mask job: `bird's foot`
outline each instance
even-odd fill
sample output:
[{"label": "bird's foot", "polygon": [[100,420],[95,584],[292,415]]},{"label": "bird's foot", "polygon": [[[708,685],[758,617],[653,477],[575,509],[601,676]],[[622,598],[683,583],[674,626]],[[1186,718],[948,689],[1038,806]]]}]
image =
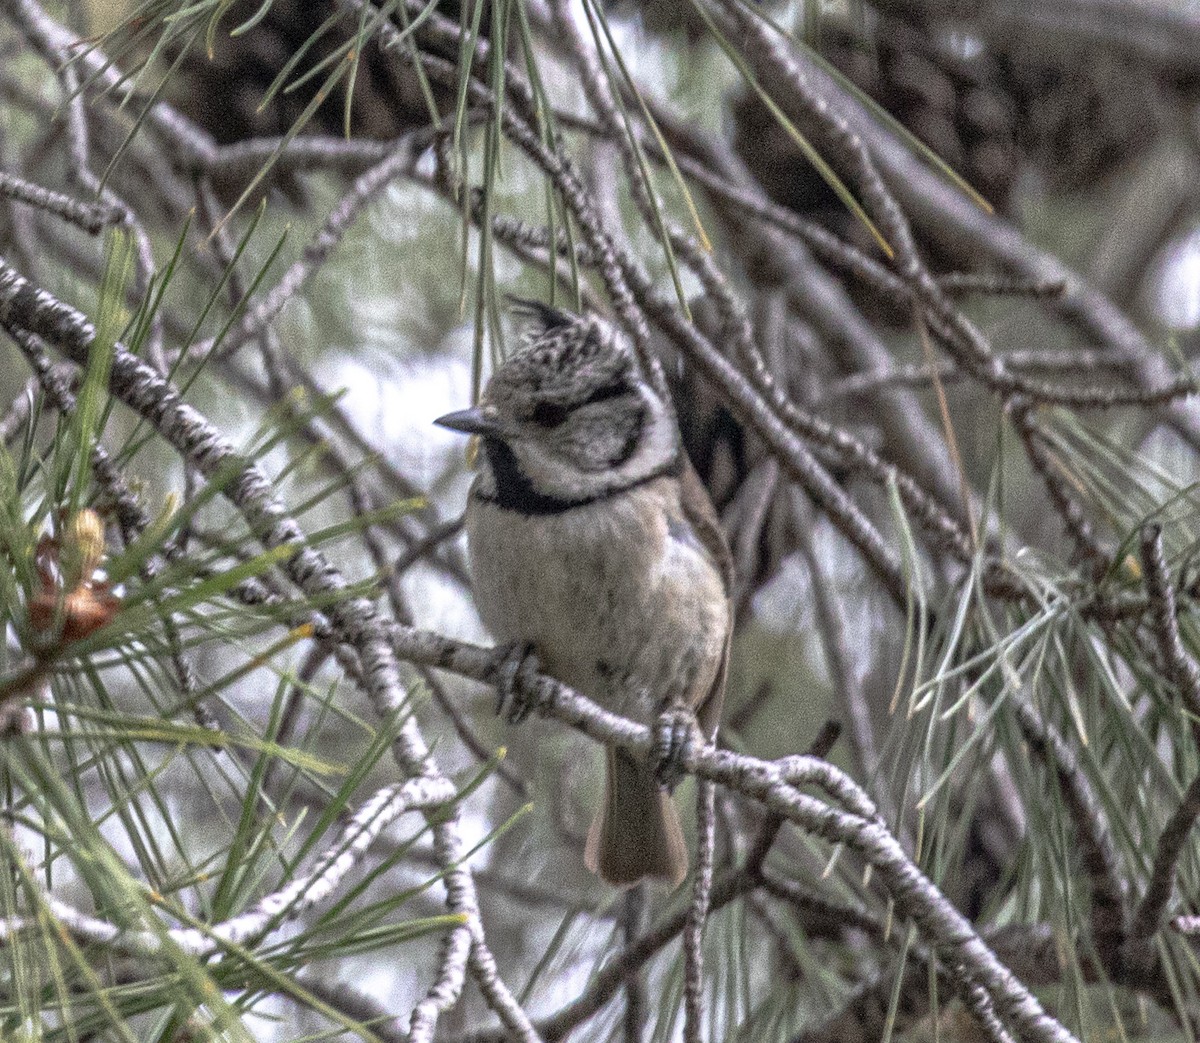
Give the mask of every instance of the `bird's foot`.
[{"label": "bird's foot", "polygon": [[533,645],[528,642],[514,642],[505,651],[496,668],[494,682],[497,694],[496,714],[504,716],[509,724],[519,724],[539,708],[540,702],[537,696],[536,676],[541,672],[540,660]]},{"label": "bird's foot", "polygon": [[685,775],[685,764],[699,746],[704,745],[695,713],[684,707],[668,707],[660,713],[653,726],[653,745],[651,753],[651,762],[657,782],[671,792]]}]

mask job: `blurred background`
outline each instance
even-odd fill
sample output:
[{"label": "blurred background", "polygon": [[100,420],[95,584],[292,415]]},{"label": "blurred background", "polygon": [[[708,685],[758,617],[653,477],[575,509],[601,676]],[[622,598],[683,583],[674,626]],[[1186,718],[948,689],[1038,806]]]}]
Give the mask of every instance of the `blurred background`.
[{"label": "blurred background", "polygon": [[[716,504],[736,559],[736,631],[721,745],[765,759],[817,750],[864,788],[911,859],[1061,1023],[1081,1039],[1192,1039],[1200,1012],[1200,976],[1184,916],[1197,909],[1200,863],[1191,837],[1200,691],[1195,664],[1200,426],[1190,371],[1200,325],[1200,6],[1185,0],[894,0],[829,2],[448,0],[368,5],[287,0],[0,5],[0,230],[2,263],[86,316],[158,373],[268,482],[272,496],[349,588],[307,588],[264,543],[262,523],[229,499],[240,481],[165,435],[154,408],[119,405],[103,350],[81,358],[7,312],[0,344],[0,562],[5,630],[0,702],[20,708],[5,739],[0,1031],[2,1039],[398,1038],[446,964],[448,865],[468,867],[498,973],[544,1039],[684,1039],[682,921],[691,890],[615,893],[583,869],[582,844],[601,786],[602,752],[558,719],[509,726],[494,714],[495,690],[398,647],[404,699],[383,713],[364,658],[339,636],[339,599],[366,598],[385,625],[490,645],[472,605],[460,519],[472,473],[462,441],[431,420],[466,405],[515,340],[505,293],[608,314],[665,368],[688,452]],[[756,800],[717,789],[715,907],[705,926],[704,1040],[998,1039],[946,957],[857,852],[788,826],[759,851],[767,816]],[[409,814],[379,834],[323,904],[289,913],[222,956],[121,947],[47,901],[132,932],[225,923],[309,872],[372,794],[404,777],[388,744],[416,728],[459,793],[445,811],[461,835],[451,859],[431,822]],[[473,969],[435,1038],[476,1043],[505,1037],[495,995]],[[69,595],[79,593],[102,625],[75,635]],[[694,845],[694,781],[677,794]],[[90,510],[105,533],[98,547],[80,535]],[[39,593],[57,607],[50,622],[34,618]]]}]

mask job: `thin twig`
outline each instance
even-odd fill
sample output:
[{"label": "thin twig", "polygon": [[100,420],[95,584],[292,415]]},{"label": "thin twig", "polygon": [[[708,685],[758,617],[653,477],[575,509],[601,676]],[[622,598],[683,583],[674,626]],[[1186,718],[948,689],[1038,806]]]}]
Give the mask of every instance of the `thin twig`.
[{"label": "thin twig", "polygon": [[107,227],[125,222],[126,217],[125,211],[112,204],[95,204],[80,200],[61,192],[38,185],[5,171],[0,171],[0,195],[15,200],[34,206],[81,228],[94,236]]},{"label": "thin twig", "polygon": [[683,941],[685,968],[684,991],[685,1004],[684,1035],[685,1043],[701,1043],[701,1028],[704,1016],[704,982],[703,937],[711,906],[715,825],[715,791],[712,782],[704,780],[697,784],[697,847],[696,872],[692,898],[689,906]]}]

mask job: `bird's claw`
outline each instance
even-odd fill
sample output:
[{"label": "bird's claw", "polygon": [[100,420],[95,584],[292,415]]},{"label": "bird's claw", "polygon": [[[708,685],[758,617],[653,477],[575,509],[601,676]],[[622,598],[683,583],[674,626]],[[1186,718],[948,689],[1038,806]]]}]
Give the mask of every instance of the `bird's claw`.
[{"label": "bird's claw", "polygon": [[539,708],[535,678],[541,671],[540,661],[533,645],[527,642],[515,642],[507,648],[496,668],[495,683],[497,695],[495,714],[504,716],[509,724],[519,724]]},{"label": "bird's claw", "polygon": [[685,774],[685,764],[702,742],[697,718],[692,711],[683,707],[669,707],[660,713],[654,724],[651,762],[657,782],[669,791],[673,790]]}]

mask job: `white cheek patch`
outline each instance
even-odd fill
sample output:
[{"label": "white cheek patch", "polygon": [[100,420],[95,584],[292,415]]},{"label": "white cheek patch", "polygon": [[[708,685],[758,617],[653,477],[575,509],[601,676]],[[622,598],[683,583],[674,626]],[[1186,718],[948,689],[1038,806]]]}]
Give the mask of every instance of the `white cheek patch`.
[{"label": "white cheek patch", "polygon": [[675,459],[678,451],[678,438],[673,420],[663,403],[647,388],[642,396],[646,406],[647,418],[643,426],[640,444],[628,461],[610,472],[616,482],[622,483],[634,482],[658,471]]},{"label": "white cheek patch", "polygon": [[567,499],[584,498],[595,494],[599,488],[608,484],[611,476],[606,473],[588,473],[568,465],[562,459],[537,443],[526,442],[513,448],[519,463],[532,486],[542,492]]},{"label": "white cheek patch", "polygon": [[[636,447],[629,459],[619,466],[587,470],[572,461],[562,445],[553,443],[554,434],[545,434],[541,437],[513,438],[507,443],[522,476],[532,489],[541,495],[567,501],[593,500],[635,485],[664,471],[677,459],[678,438],[672,417],[661,401],[647,386],[639,389],[645,416]],[[481,480],[479,488],[485,495],[494,494],[495,476]],[[592,445],[599,455],[603,455],[604,446]]]}]

